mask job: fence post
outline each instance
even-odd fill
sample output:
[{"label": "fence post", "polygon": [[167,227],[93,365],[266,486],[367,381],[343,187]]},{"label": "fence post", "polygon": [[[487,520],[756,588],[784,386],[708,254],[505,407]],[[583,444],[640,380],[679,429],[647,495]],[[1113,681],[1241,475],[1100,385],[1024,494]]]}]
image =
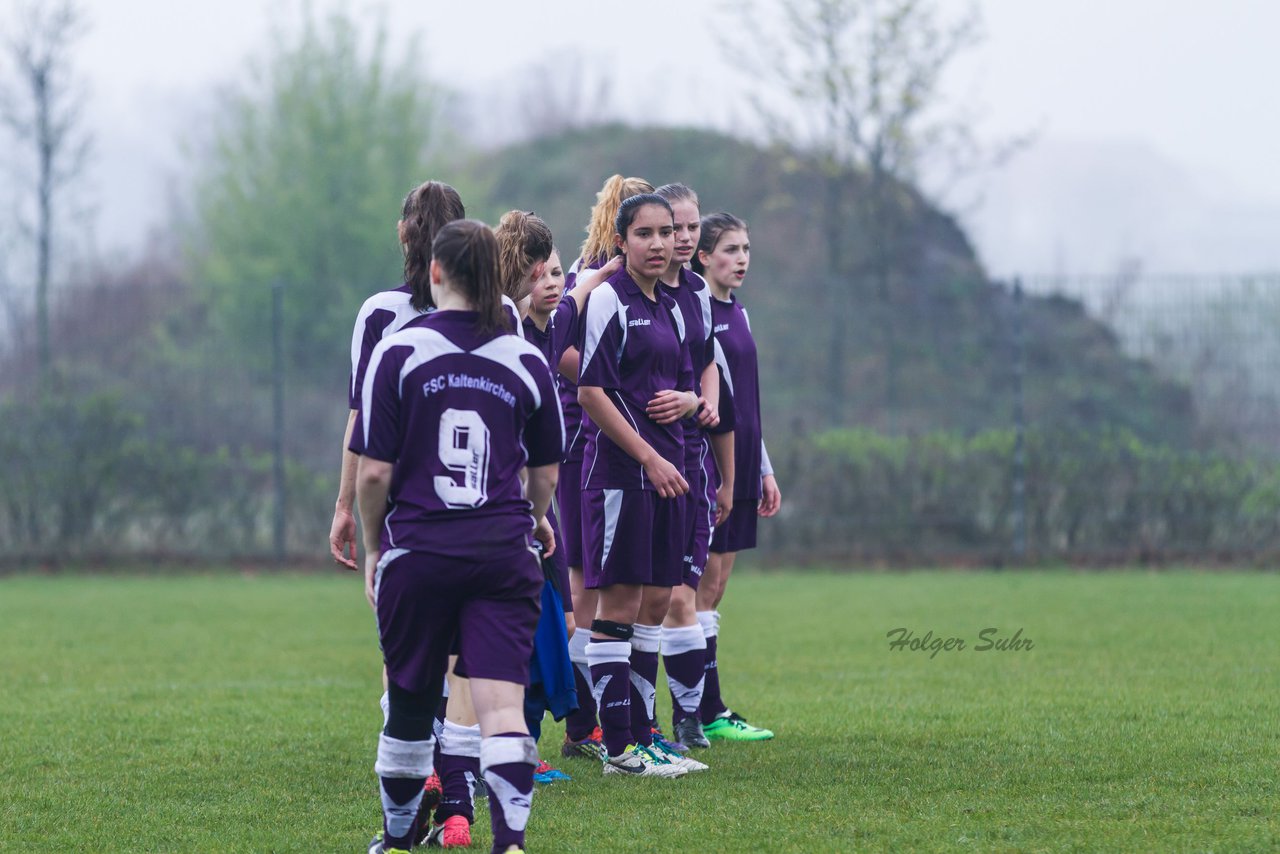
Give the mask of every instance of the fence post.
[{"label": "fence post", "polygon": [[1028,547],[1026,495],[1026,470],[1024,384],[1026,370],[1024,313],[1025,309],[1024,291],[1020,277],[1014,279],[1012,312],[1014,419],[1015,439],[1012,476],[1013,518],[1013,554],[1019,562],[1025,561]]},{"label": "fence post", "polygon": [[284,562],[286,551],[286,497],[284,451],[284,403],[283,316],[283,282],[278,280],[272,284],[273,301],[272,319],[273,387],[273,473],[275,497],[274,506],[273,543],[275,559],[280,562]]}]

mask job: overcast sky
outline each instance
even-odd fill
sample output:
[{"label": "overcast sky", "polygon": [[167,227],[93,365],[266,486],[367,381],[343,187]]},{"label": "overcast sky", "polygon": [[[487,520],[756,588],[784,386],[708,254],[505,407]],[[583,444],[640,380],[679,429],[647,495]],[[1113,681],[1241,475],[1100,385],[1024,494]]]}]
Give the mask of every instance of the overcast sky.
[{"label": "overcast sky", "polygon": [[[980,0],[986,37],[955,69],[949,92],[982,108],[981,134],[992,138],[1037,129],[1037,143],[1022,159],[989,180],[984,204],[963,214],[988,265],[995,271],[1097,269],[1134,254],[1150,267],[1234,269],[1280,268],[1280,241],[1265,238],[1280,221],[1280,115],[1273,90],[1280,71],[1274,36],[1280,31],[1280,3],[1268,0]],[[586,0],[544,0],[540,3],[352,0],[348,7],[361,12],[383,8],[393,33],[420,32],[427,73],[462,92],[489,92],[531,62],[575,52],[609,59],[619,113],[637,122],[731,124],[750,114],[741,103],[744,83],[733,65],[751,56],[728,57],[712,37],[732,12],[718,2],[652,0],[639,6]],[[216,86],[237,79],[247,57],[262,49],[272,24],[296,21],[298,4],[247,0],[189,3],[166,0],[87,0],[92,29],[81,45],[78,66],[93,95],[91,121],[98,143],[94,182],[100,196],[99,241],[105,249],[134,242],[163,215],[166,180],[181,169],[177,141]],[[1154,194],[1182,215],[1175,226],[1163,221],[1139,201]],[[672,85],[667,99],[653,100],[653,68],[664,66]],[[12,20],[14,0],[3,0],[0,26]],[[945,11],[960,10],[961,0],[940,0]],[[1229,234],[1221,231],[1224,218],[1236,223]],[[1108,225],[1107,211],[1125,218]]]}]

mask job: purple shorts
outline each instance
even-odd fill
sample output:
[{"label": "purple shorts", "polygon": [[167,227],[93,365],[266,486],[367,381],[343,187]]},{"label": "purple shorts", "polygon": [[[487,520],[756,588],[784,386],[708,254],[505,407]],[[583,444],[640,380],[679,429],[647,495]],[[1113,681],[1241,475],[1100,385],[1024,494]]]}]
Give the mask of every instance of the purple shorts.
[{"label": "purple shorts", "polygon": [[732,511],[723,524],[715,528],[710,545],[710,553],[732,553],[755,548],[757,543],[757,529],[759,500],[743,499],[735,499]]},{"label": "purple shorts", "polygon": [[567,567],[583,567],[582,490],[582,460],[561,463],[556,493],[556,510],[560,524],[560,531],[565,535],[562,546]]},{"label": "purple shorts", "polygon": [[539,618],[541,594],[545,581],[541,566],[532,550],[523,550],[501,560],[479,562],[403,550],[391,550],[383,554],[376,583],[377,623],[388,678],[407,691],[419,692],[438,687],[444,676],[451,651],[460,655],[455,670],[459,676],[500,680],[526,685],[535,629]]},{"label": "purple shorts", "polygon": [[565,558],[564,537],[553,507],[549,508],[547,514],[548,520],[552,527],[555,537],[556,548],[549,561],[554,570],[556,591],[562,596],[564,613],[572,613],[572,607],[568,563]]},{"label": "purple shorts", "polygon": [[628,584],[673,587],[681,583],[685,537],[685,499],[661,499],[657,493],[649,490],[583,489],[584,581],[586,589],[595,589],[620,584]]},{"label": "purple shorts", "polygon": [[706,566],[714,519],[715,491],[713,471],[714,465],[710,453],[705,453],[698,467],[684,472],[691,491],[686,497],[686,525],[687,539],[683,563],[682,583],[696,590]]}]

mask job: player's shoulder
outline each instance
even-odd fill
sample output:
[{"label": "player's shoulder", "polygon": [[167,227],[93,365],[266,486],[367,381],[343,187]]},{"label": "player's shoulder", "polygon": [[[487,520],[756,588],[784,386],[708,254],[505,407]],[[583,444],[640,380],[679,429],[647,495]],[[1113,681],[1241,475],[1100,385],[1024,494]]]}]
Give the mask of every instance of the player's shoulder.
[{"label": "player's shoulder", "polygon": [[402,285],[396,288],[377,292],[366,298],[361,307],[359,315],[366,316],[379,309],[388,309],[392,310],[411,304],[412,295],[407,286]]},{"label": "player's shoulder", "polygon": [[411,351],[418,357],[417,361],[451,353],[464,352],[459,346],[431,324],[431,314],[421,316],[414,324],[408,325],[391,333],[380,340],[373,350],[373,359],[384,359],[389,351],[400,350],[404,352],[406,359]]}]

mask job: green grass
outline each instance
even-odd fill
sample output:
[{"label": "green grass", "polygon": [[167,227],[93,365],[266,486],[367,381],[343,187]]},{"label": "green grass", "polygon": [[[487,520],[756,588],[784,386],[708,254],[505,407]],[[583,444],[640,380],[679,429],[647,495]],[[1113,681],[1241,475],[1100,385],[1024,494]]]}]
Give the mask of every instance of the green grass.
[{"label": "green grass", "polygon": [[[586,761],[556,761],[576,779],[539,790],[528,834],[532,851],[1260,851],[1280,849],[1280,576],[1216,573],[916,573],[894,575],[745,574],[735,577],[722,611],[722,671],[729,703],[779,736],[764,744],[718,744],[702,754],[713,770],[676,781],[605,778]],[[360,851],[380,818],[372,774],[380,685],[374,626],[354,577],[334,576],[22,577],[0,580],[0,849],[119,851]],[[898,626],[966,639],[968,649],[937,654],[890,650],[885,633]],[[977,652],[978,632],[987,626],[1033,639],[1030,652]],[[548,724],[542,753],[554,756],[562,729]],[[487,813],[481,810],[476,850],[488,846]]]}]

